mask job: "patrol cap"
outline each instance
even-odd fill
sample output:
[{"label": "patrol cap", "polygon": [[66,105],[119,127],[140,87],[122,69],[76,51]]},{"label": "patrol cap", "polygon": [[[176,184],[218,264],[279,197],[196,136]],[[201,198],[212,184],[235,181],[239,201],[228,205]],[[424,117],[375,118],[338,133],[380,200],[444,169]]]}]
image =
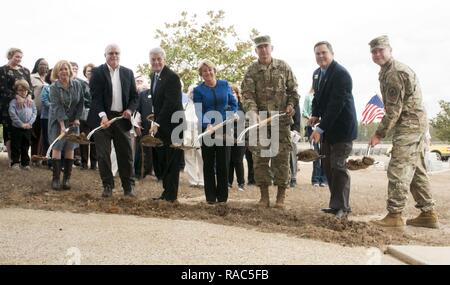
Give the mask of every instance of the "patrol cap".
[{"label": "patrol cap", "polygon": [[271,40],[270,36],[266,35],[262,36],[259,36],[254,38],[253,40],[255,44],[256,48],[257,47],[261,45],[267,44],[271,45]]},{"label": "patrol cap", "polygon": [[376,38],[369,42],[371,53],[374,49],[379,48],[387,48],[387,47],[391,48],[388,36],[384,35]]}]

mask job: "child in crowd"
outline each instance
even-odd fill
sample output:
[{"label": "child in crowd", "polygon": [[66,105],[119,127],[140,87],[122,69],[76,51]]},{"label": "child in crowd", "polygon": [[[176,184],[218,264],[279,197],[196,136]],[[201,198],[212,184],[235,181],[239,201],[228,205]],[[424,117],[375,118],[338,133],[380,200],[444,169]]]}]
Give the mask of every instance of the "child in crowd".
[{"label": "child in crowd", "polygon": [[14,89],[16,93],[16,98],[11,101],[9,107],[9,114],[12,120],[11,141],[11,169],[19,169],[20,167],[25,170],[29,170],[30,157],[29,157],[28,153],[31,141],[32,126],[36,119],[37,111],[34,101],[31,105],[26,103],[26,99],[30,92],[30,86],[26,80],[21,79],[16,81],[14,85]]}]

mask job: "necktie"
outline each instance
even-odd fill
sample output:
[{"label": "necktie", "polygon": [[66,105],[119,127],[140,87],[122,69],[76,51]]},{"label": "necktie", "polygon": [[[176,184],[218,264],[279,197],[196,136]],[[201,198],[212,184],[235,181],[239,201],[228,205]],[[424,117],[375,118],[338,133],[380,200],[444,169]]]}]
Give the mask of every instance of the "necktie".
[{"label": "necktie", "polygon": [[155,93],[157,82],[159,78],[158,74],[155,74],[154,79],[152,91],[152,94],[156,94]]},{"label": "necktie", "polygon": [[324,75],[325,77],[325,71],[321,69],[320,70],[319,81],[318,85],[320,86],[323,80]]}]

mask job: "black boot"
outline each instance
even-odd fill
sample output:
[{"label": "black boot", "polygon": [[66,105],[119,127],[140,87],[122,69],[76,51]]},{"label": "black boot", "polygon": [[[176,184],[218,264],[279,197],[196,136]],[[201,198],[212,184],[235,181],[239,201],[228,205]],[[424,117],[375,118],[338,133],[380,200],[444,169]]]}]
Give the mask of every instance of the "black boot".
[{"label": "black boot", "polygon": [[71,186],[70,185],[70,180],[72,169],[73,161],[74,163],[73,159],[65,159],[64,162],[64,169],[63,184],[62,186],[63,190],[70,190]]},{"label": "black boot", "polygon": [[53,174],[52,185],[52,189],[56,190],[60,190],[61,185],[60,182],[61,164],[61,160],[59,159],[52,159]]}]

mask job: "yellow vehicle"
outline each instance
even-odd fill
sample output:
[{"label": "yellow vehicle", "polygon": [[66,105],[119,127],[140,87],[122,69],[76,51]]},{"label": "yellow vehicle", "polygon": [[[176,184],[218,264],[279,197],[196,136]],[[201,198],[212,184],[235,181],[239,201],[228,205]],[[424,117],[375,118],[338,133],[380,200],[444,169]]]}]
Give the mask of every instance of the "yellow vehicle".
[{"label": "yellow vehicle", "polygon": [[431,145],[430,148],[430,152],[431,152],[435,153],[438,159],[438,160],[447,161],[450,156],[450,145]]}]

